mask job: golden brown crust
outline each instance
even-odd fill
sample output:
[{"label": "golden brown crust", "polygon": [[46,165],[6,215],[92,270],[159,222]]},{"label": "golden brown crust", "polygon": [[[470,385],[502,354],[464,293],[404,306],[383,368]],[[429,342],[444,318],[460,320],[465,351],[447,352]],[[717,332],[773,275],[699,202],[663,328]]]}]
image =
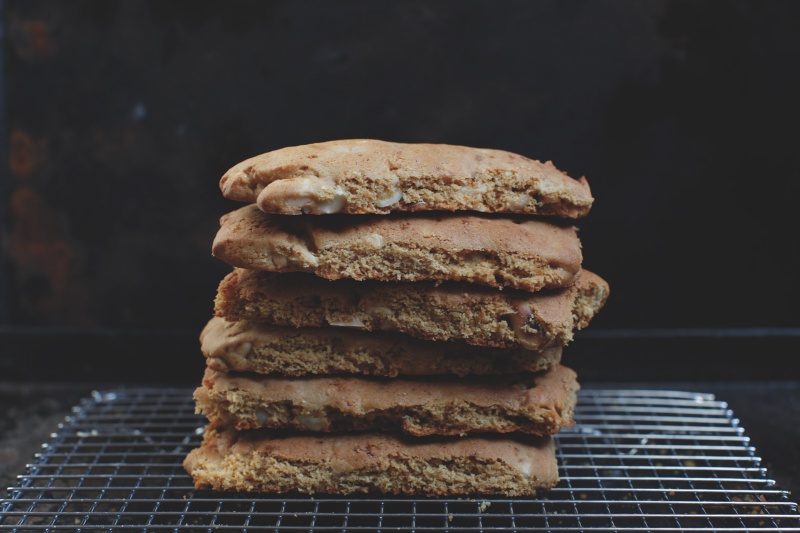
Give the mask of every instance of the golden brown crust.
[{"label": "golden brown crust", "polygon": [[557,366],[550,370],[536,374],[471,378],[438,377],[434,379],[370,379],[358,377],[320,377],[290,378],[259,375],[222,373],[207,368],[201,387],[195,393],[198,413],[204,414],[215,427],[290,429],[302,431],[331,432],[354,431],[402,432],[416,436],[519,432],[538,435],[553,434],[573,424],[573,412],[579,387],[574,371],[563,366]]},{"label": "golden brown crust", "polygon": [[276,274],[235,268],[219,285],[215,306],[216,315],[231,320],[250,320],[297,327],[345,326],[374,331],[397,331],[419,338],[436,341],[462,341],[473,345],[539,350],[569,342],[575,329],[585,327],[604,304],[608,295],[608,284],[597,275],[583,269],[572,287],[532,293],[512,290],[501,291],[472,284],[415,282],[402,283],[343,280],[328,281],[310,274],[298,273]]},{"label": "golden brown crust", "polygon": [[380,216],[333,215],[322,217],[270,215],[262,212],[253,204],[224,215],[212,249],[214,256],[236,267],[277,272],[310,272],[329,279],[349,278],[400,281],[457,280],[497,287],[510,287],[529,291],[569,286],[580,269],[582,258],[580,242],[575,228],[562,226],[539,219],[494,217],[486,215],[429,213],[384,215]]},{"label": "golden brown crust", "polygon": [[250,203],[255,202],[266,212],[287,214],[374,213],[383,214],[394,211],[469,211],[553,215],[574,218],[586,216],[594,200],[585,178],[574,180],[549,162],[543,163],[506,151],[440,144],[406,144],[367,139],[347,139],[283,148],[248,159],[232,167],[219,181],[224,197]]},{"label": "golden brown crust", "polygon": [[349,434],[318,436],[281,436],[257,430],[237,432],[231,430],[219,431],[207,429],[202,446],[192,451],[183,463],[198,489],[271,492],[328,493],[332,494],[373,493],[439,496],[477,494],[494,494],[510,496],[534,495],[537,490],[551,488],[559,481],[554,444],[550,437],[519,436],[514,438],[469,437],[459,438],[409,439],[383,434]]},{"label": "golden brown crust", "polygon": [[295,328],[248,321],[228,321],[219,317],[213,317],[201,333],[201,349],[209,367],[219,371],[251,372],[292,376],[342,374],[354,374],[393,377],[400,375],[481,375],[529,373],[549,369],[560,362],[562,350],[559,344],[541,351],[480,347],[458,342],[435,342],[416,339],[407,335],[375,331],[371,332],[338,327],[314,328]]}]

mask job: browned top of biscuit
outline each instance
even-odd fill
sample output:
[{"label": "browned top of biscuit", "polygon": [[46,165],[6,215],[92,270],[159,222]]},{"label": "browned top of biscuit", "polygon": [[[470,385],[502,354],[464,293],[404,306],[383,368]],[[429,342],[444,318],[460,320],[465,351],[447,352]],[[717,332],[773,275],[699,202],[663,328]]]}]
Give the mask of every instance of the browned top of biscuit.
[{"label": "browned top of biscuit", "polygon": [[369,412],[433,404],[447,405],[465,402],[474,407],[498,406],[504,409],[523,412],[547,409],[559,413],[573,403],[575,392],[579,389],[575,372],[566,367],[559,365],[549,371],[531,375],[509,376],[497,376],[478,378],[402,379],[381,380],[356,377],[321,377],[299,378],[271,377],[262,375],[221,373],[207,368],[203,380],[204,387],[218,392],[233,391],[244,391],[266,403],[292,402],[301,405],[303,410],[309,412],[324,412],[328,407],[356,416]]},{"label": "browned top of biscuit", "polygon": [[387,213],[391,211],[464,210],[511,213],[548,214],[576,218],[587,214],[593,201],[586,179],[574,180],[549,162],[544,163],[505,151],[441,144],[406,144],[367,139],[349,139],[283,148],[248,159],[234,166],[221,178],[220,186],[225,198],[256,203],[266,212],[290,214],[371,213]]},{"label": "browned top of biscuit", "polygon": [[585,327],[605,303],[609,292],[608,284],[596,274],[583,269],[572,287],[531,293],[515,290],[498,290],[478,285],[452,282],[437,284],[427,282],[401,283],[344,280],[330,281],[308,274],[296,273],[277,274],[236,268],[220,283],[215,304],[215,315],[235,320],[247,319],[300,327],[344,326],[375,330],[396,330],[420,338],[435,340],[463,340],[471,344],[501,347],[519,346],[538,350],[557,343],[564,344],[572,339],[572,329]]},{"label": "browned top of biscuit", "polygon": [[[541,219],[519,218],[500,218],[486,215],[442,213],[396,214],[379,216],[334,215],[323,217],[291,217],[265,214],[254,205],[248,205],[223,216],[211,250],[215,256],[236,267],[282,272],[307,271],[331,279],[346,277],[389,280],[460,279],[495,286],[509,286],[528,290],[569,285],[580,268],[582,260],[581,245],[574,227],[558,225]],[[361,261],[358,269],[352,267],[355,260]]]},{"label": "browned top of biscuit", "polygon": [[272,247],[292,239],[295,245],[318,251],[373,239],[376,248],[402,242],[411,243],[425,249],[432,248],[480,252],[487,251],[502,251],[543,255],[552,258],[552,262],[560,266],[580,264],[581,258],[580,245],[574,227],[555,224],[541,219],[523,218],[502,218],[471,214],[434,213],[400,214],[373,216],[290,217],[265,214],[254,205],[248,205],[222,216],[216,242],[235,240],[242,247]]},{"label": "browned top of biscuit", "polygon": [[193,452],[188,459],[187,469],[193,470],[195,464],[218,460],[231,454],[245,456],[253,454],[267,455],[291,463],[324,463],[334,471],[345,471],[367,469],[383,464],[387,459],[448,460],[459,458],[473,458],[480,462],[502,462],[524,473],[534,473],[542,479],[557,479],[557,467],[555,459],[555,445],[550,437],[518,436],[514,438],[468,437],[427,439],[415,438],[404,438],[388,434],[354,433],[323,436],[295,435],[284,436],[258,430],[242,432],[227,430],[219,432],[207,431],[203,447]]},{"label": "browned top of biscuit", "polygon": [[214,316],[203,329],[200,335],[201,349],[210,367],[222,371],[258,372],[264,374],[276,373],[295,376],[345,374],[385,376],[454,374],[459,376],[532,372],[551,367],[560,361],[562,348],[559,344],[541,351],[480,347],[460,342],[440,342],[423,340],[399,333],[379,331],[367,331],[341,327],[301,328],[274,325],[246,320],[230,321]]}]

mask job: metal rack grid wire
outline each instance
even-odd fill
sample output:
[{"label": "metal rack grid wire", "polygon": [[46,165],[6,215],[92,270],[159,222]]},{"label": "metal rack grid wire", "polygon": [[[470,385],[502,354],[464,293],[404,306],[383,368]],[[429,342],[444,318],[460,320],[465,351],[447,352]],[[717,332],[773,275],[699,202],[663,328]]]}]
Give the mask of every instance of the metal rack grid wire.
[{"label": "metal rack grid wire", "polygon": [[557,435],[561,482],[553,489],[533,498],[481,498],[421,499],[367,496],[350,498],[213,493],[195,490],[181,465],[184,456],[201,442],[203,419],[195,414],[190,389],[122,389],[93,395],[78,404],[0,503],[0,531],[228,531],[315,531],[605,531],[800,531],[800,517],[796,504],[769,479],[744,432],[726,404],[710,395],[672,391],[614,390],[581,390],[575,426]]}]

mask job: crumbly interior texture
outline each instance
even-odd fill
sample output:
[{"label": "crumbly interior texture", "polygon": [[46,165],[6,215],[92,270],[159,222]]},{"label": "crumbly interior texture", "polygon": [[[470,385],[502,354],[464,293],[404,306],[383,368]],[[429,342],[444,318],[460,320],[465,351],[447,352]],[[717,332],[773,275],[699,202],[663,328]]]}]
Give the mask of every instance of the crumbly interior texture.
[{"label": "crumbly interior texture", "polygon": [[564,345],[572,339],[574,329],[585,327],[604,303],[608,295],[608,284],[598,276],[584,269],[571,287],[531,293],[512,290],[498,290],[471,284],[414,282],[402,283],[343,280],[328,281],[313,275],[301,273],[276,274],[235,268],[220,284],[215,303],[215,315],[231,320],[249,320],[296,327],[350,327],[375,331],[398,331],[418,338],[436,341],[462,341],[472,345],[539,350],[556,345]]},{"label": "crumbly interior texture", "polygon": [[541,219],[511,218],[472,214],[421,213],[410,215],[404,213],[380,216],[335,215],[302,217],[265,214],[253,204],[224,215],[212,248],[214,256],[236,267],[277,272],[310,272],[329,279],[381,280],[398,281],[440,280],[463,281],[496,287],[507,287],[530,291],[571,285],[581,267],[582,258],[580,242],[575,227],[558,225]]},{"label": "crumbly interior texture", "polygon": [[288,492],[337,494],[370,493],[440,496],[455,495],[486,495],[531,496],[538,490],[551,488],[559,481],[553,441],[550,437],[472,438],[407,439],[385,434],[351,434],[320,436],[280,436],[257,430],[243,431],[207,429],[202,446],[192,451],[183,463],[198,489],[284,493]]},{"label": "crumbly interior texture", "polygon": [[207,360],[208,367],[221,372],[253,372],[263,374],[278,374],[290,376],[348,374],[394,377],[398,376],[453,375],[457,376],[532,373],[551,368],[561,361],[562,347],[558,345],[537,351],[518,348],[505,349],[473,346],[462,342],[435,342],[416,339],[404,334],[364,331],[340,327],[312,328],[296,328],[249,321],[230,321],[213,316],[201,333],[201,349]]},{"label": "crumbly interior texture", "polygon": [[356,377],[316,377],[298,378],[272,377],[254,374],[229,374],[207,369],[201,387],[194,392],[198,412],[207,416],[212,425],[240,429],[265,428],[325,432],[358,431],[403,432],[415,436],[518,432],[539,435],[553,434],[572,424],[578,386],[575,373],[567,367],[558,366],[551,370],[537,374],[506,377],[411,379],[372,379]]},{"label": "crumbly interior texture", "polygon": [[439,144],[406,144],[367,139],[352,139],[289,147],[250,158],[232,167],[219,181],[224,197],[251,203],[255,201],[264,212],[290,214],[374,213],[383,214],[395,211],[468,211],[552,215],[573,218],[585,216],[594,202],[586,179],[575,180],[548,162],[544,163],[505,151]]}]

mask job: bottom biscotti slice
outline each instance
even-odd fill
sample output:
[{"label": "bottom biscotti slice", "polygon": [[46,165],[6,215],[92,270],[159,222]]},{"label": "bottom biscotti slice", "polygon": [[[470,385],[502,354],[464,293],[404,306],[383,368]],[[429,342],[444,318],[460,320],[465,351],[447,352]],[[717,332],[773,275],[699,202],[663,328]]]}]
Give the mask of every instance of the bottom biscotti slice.
[{"label": "bottom biscotti slice", "polygon": [[403,334],[384,332],[370,332],[345,328],[297,328],[246,321],[231,322],[215,316],[207,324],[200,336],[202,351],[210,368],[220,371],[253,372],[264,374],[279,374],[292,376],[342,374],[355,374],[391,377],[453,374],[458,375],[514,374],[536,372],[551,368],[560,362],[562,349],[559,344],[538,352],[521,348],[493,348],[474,346],[459,342],[439,342],[417,339]]},{"label": "bottom biscotti slice", "polygon": [[519,432],[538,435],[553,434],[572,423],[578,385],[574,371],[564,366],[557,366],[552,370],[537,374],[480,378],[394,379],[385,380],[351,377],[278,378],[253,374],[229,374],[207,369],[201,387],[194,392],[198,411],[206,416],[213,426],[234,427],[238,429],[265,428],[331,432],[358,431],[404,432],[415,436],[444,435],[491,432],[500,433]]},{"label": "bottom biscotti slice", "polygon": [[515,496],[532,495],[538,490],[553,487],[559,480],[554,444],[550,437],[480,438],[417,439],[378,434],[343,434],[319,436],[273,436],[260,430],[236,431],[232,430],[218,431],[207,429],[203,444],[188,455],[183,464],[198,489],[241,491],[351,494],[356,492],[440,496],[474,494]]}]

